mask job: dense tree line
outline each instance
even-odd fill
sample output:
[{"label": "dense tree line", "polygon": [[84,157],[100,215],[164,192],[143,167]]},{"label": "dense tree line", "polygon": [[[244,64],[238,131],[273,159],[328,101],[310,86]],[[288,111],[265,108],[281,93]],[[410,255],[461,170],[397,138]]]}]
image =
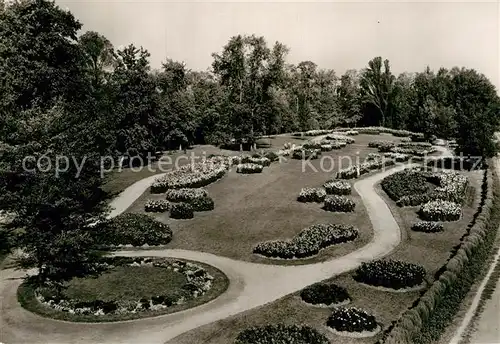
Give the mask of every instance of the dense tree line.
[{"label": "dense tree line", "polygon": [[[106,195],[100,190],[99,159],[101,155],[134,156],[196,143],[224,144],[231,141],[251,143],[261,135],[349,126],[377,125],[422,132],[429,138],[436,136],[456,139],[460,149],[467,154],[493,155],[496,150],[491,137],[498,127],[499,99],[493,86],[486,77],[473,70],[457,67],[396,76],[391,71],[389,61],[376,56],[363,71],[349,70],[339,78],[334,70],[319,68],[313,61],[304,61],[295,65],[287,63],[288,48],[280,42],[270,45],[261,37],[253,35],[236,35],[220,51],[214,54],[210,72],[191,71],[181,62],[166,60],[159,70],[152,70],[148,60],[150,54],[143,48],[132,45],[116,50],[108,39],[96,32],[79,32],[82,26],[71,13],[46,0],[22,0],[14,3],[0,3],[0,208],[15,214],[14,228],[23,228],[17,241],[27,255],[27,262],[39,267],[43,274],[66,277],[77,271],[85,272],[92,269],[92,239],[87,226],[101,218],[105,207]],[[76,162],[86,160],[82,170],[70,162],[67,173],[57,176],[50,173],[29,173],[23,165],[23,158],[46,156],[44,168],[56,164],[58,155],[72,157]]]}]

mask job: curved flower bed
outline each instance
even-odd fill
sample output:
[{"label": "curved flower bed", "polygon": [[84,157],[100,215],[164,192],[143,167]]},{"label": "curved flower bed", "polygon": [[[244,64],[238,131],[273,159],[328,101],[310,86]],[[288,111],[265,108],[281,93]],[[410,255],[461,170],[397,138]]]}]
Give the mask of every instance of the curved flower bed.
[{"label": "curved flower bed", "polygon": [[147,215],[143,214],[126,213],[118,216],[105,222],[101,225],[96,226],[94,229],[97,231],[99,243],[104,246],[132,245],[138,247],[146,244],[152,246],[168,244],[172,238],[172,231],[168,225],[158,221]]},{"label": "curved flower bed", "polygon": [[418,232],[431,233],[442,232],[444,229],[443,224],[438,222],[426,221],[421,221],[412,225],[411,229],[414,231]]},{"label": "curved flower bed", "polygon": [[352,307],[348,308],[341,307],[333,310],[330,316],[327,321],[327,326],[337,331],[342,332],[369,332],[377,330],[378,325],[374,316],[370,314],[363,310],[356,308]]},{"label": "curved flower bed", "polygon": [[245,164],[241,164],[237,165],[237,170],[236,168],[237,173],[249,174],[260,173],[261,173],[263,169],[263,165],[252,163],[243,163]]},{"label": "curved flower bed", "polygon": [[253,252],[270,258],[295,259],[307,258],[316,255],[322,249],[335,244],[343,243],[355,240],[358,236],[358,230],[354,227],[350,225],[326,224],[317,224],[304,229],[291,240],[287,241],[283,241],[279,240],[260,243],[254,248]]},{"label": "curved flower bed", "polygon": [[165,212],[169,210],[170,208],[170,202],[166,200],[148,200],[145,205],[145,211],[148,212]]},{"label": "curved flower bed", "polygon": [[355,272],[354,279],[359,282],[374,286],[382,287],[399,290],[400,289],[412,288],[423,284],[426,273],[424,268],[419,265],[414,264],[401,261],[391,260],[377,260],[367,263],[363,263]]},{"label": "curved flower bed", "polygon": [[343,287],[333,284],[317,283],[307,287],[301,291],[300,295],[303,301],[315,305],[323,305],[328,306],[337,305],[342,303],[349,302],[351,299],[346,289]]},{"label": "curved flower bed", "polygon": [[352,188],[350,183],[346,181],[342,180],[337,180],[335,181],[330,181],[326,182],[323,186],[325,189],[327,194],[332,195],[350,195],[351,193]]},{"label": "curved flower bed", "polygon": [[290,325],[279,324],[275,325],[270,325],[259,327],[252,327],[241,332],[240,332],[235,341],[234,344],[330,344],[330,341],[325,336],[314,329],[308,326]]},{"label": "curved flower bed", "polygon": [[38,301],[44,305],[59,311],[74,314],[100,316],[120,314],[132,314],[147,311],[161,310],[187,301],[201,296],[210,290],[212,286],[213,277],[202,267],[192,263],[176,260],[170,260],[162,258],[150,258],[140,257],[136,258],[122,257],[109,259],[101,266],[105,269],[111,269],[117,266],[123,265],[134,266],[151,266],[168,269],[183,274],[188,281],[182,288],[182,292],[156,296],[149,299],[141,299],[133,301],[115,300],[95,300],[90,302],[66,298],[53,287],[48,285],[35,290],[35,296]]},{"label": "curved flower bed", "polygon": [[166,191],[165,196],[166,200],[174,202],[190,202],[190,201],[208,196],[208,191],[202,188],[184,188],[182,189],[171,189]]},{"label": "curved flower bed", "polygon": [[348,134],[344,135],[332,134],[331,135],[327,135],[326,138],[327,140],[339,142],[344,142],[347,144],[351,144],[355,143],[355,139],[351,137],[345,136]]},{"label": "curved flower bed", "polygon": [[371,172],[371,171],[381,169],[386,167],[395,165],[395,161],[391,159],[382,158],[380,159],[376,159],[365,162],[361,164],[351,166],[344,169],[339,170],[336,175],[336,179],[350,179],[357,178],[362,175]]},{"label": "curved flower bed", "polygon": [[170,217],[174,219],[190,219],[194,217],[194,210],[191,204],[186,203],[182,202],[178,202],[180,203],[176,203],[172,204],[170,211]]},{"label": "curved flower bed", "polygon": [[320,142],[310,141],[306,141],[302,146],[302,148],[307,149],[312,149],[310,150],[317,149],[321,149],[321,144]]},{"label": "curved flower bed", "polygon": [[440,200],[436,200],[423,204],[420,210],[419,214],[423,220],[432,221],[455,221],[459,220],[462,212],[459,204],[453,202]]},{"label": "curved flower bed", "polygon": [[355,208],[355,202],[343,196],[334,195],[330,195],[325,198],[324,203],[324,209],[328,211],[337,212],[353,212]]},{"label": "curved flower bed", "polygon": [[305,187],[307,188],[302,188],[298,196],[297,200],[300,202],[316,202],[318,203],[323,202],[325,198],[327,193],[326,192],[323,188],[311,188]]}]

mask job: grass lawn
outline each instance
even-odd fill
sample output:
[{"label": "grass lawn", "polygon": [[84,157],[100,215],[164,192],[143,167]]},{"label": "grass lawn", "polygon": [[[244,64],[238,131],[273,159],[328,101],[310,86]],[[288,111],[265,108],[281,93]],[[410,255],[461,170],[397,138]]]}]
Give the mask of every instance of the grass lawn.
[{"label": "grass lawn", "polygon": [[[148,266],[137,267],[133,266],[120,266],[95,278],[77,278],[70,281],[67,288],[64,292],[68,297],[91,301],[97,299],[106,300],[137,300],[159,295],[166,295],[180,291],[181,287],[187,282],[186,277],[182,274],[163,268]],[[30,311],[46,317],[77,322],[104,322],[137,319],[173,313],[200,305],[214,299],[227,290],[229,282],[226,276],[219,270],[211,266],[197,262],[192,262],[204,269],[214,277],[211,289],[202,296],[189,300],[182,304],[155,311],[144,311],[134,314],[118,314],[97,316],[87,315],[77,315],[55,310],[40,303],[34,296],[34,289],[27,281],[18,288],[18,299],[22,306]]]},{"label": "grass lawn", "polygon": [[[379,338],[380,334],[370,338],[353,338],[336,336],[326,328],[326,321],[330,313],[329,309],[315,307],[304,304],[300,299],[299,293],[294,293],[269,304],[185,333],[169,343],[182,344],[196,343],[215,344],[232,344],[239,332],[250,326],[278,323],[299,324],[307,324],[316,328],[323,333],[334,343],[352,344],[359,343],[373,344]],[[418,220],[415,210],[419,207],[410,207],[400,208],[384,194],[379,185],[377,191],[384,197],[402,230],[403,242],[388,258],[420,264],[424,266],[428,273],[427,278],[432,282],[434,273],[445,263],[449,256],[451,249],[460,242],[460,237],[465,233],[467,225],[471,220],[479,204],[480,188],[482,176],[481,172],[465,172],[470,181],[467,199],[463,209],[463,216],[459,221],[446,223],[444,232],[431,234],[412,232],[410,228],[412,223]],[[385,328],[390,325],[391,321],[395,320],[418,298],[420,291],[415,291],[404,293],[386,292],[354,281],[352,271],[328,280],[346,288],[353,299],[349,306],[358,307],[372,313]]]},{"label": "grass lawn", "polygon": [[[345,254],[364,245],[371,240],[372,234],[371,224],[361,199],[353,190],[353,196],[348,196],[356,202],[355,213],[335,213],[324,211],[321,204],[311,203],[300,203],[296,199],[302,187],[319,187],[337,171],[339,159],[342,167],[348,166],[349,160],[339,158],[343,156],[363,161],[368,154],[378,150],[367,147],[368,142],[378,138],[372,135],[358,135],[355,143],[342,149],[322,154],[333,158],[334,164],[333,169],[328,160],[323,165],[326,170],[322,170],[320,160],[311,160],[313,167],[308,166],[303,170],[302,161],[292,159],[266,167],[261,174],[243,175],[232,171],[220,180],[206,187],[210,195],[215,200],[215,210],[208,212],[196,213],[194,218],[189,220],[178,220],[170,219],[167,213],[153,215],[156,219],[169,224],[173,231],[173,239],[168,247],[208,252],[237,259],[255,262],[279,264],[304,264],[320,261]],[[253,254],[252,249],[261,241],[291,238],[304,228],[318,223],[330,223],[351,224],[359,228],[360,236],[353,242],[332,246],[320,252],[318,256],[305,260],[288,261],[267,259]],[[163,199],[163,195],[152,195],[147,191],[127,210],[131,212],[144,213],[144,204],[149,199]],[[397,139],[387,135],[384,139]]]}]

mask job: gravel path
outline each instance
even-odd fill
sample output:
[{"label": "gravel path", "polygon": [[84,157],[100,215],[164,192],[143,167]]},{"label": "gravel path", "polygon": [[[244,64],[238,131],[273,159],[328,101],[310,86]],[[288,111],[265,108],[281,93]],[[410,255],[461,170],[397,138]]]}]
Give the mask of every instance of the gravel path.
[{"label": "gravel path", "polygon": [[[278,266],[258,264],[234,260],[202,252],[168,249],[148,251],[132,251],[120,252],[120,255],[135,256],[146,255],[151,256],[184,258],[203,262],[219,268],[229,277],[230,283],[228,290],[216,299],[203,305],[173,314],[144,319],[113,323],[71,323],[41,317],[25,310],[17,303],[16,290],[26,273],[9,269],[0,271],[0,342],[8,344],[23,343],[163,343],[187,331],[273,301],[288,294],[299,290],[306,286],[356,268],[363,262],[367,262],[387,255],[397,247],[401,239],[400,230],[387,205],[374,189],[375,184],[387,176],[403,168],[401,166],[383,172],[371,175],[355,183],[354,187],[361,197],[368,212],[374,231],[373,241],[363,247],[344,256],[320,263],[297,266]],[[142,180],[127,188],[112,204],[113,210],[110,216],[115,216],[126,210],[151,184],[159,175]]]}]

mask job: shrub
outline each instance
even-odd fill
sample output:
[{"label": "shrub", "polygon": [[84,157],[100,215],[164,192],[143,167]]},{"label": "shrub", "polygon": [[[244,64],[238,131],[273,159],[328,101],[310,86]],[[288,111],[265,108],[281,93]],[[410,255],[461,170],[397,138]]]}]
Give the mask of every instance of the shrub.
[{"label": "shrub", "polygon": [[316,159],[320,156],[321,152],[321,150],[313,149],[314,150],[308,149],[294,149],[292,153],[292,158],[295,159],[312,159],[310,160]]},{"label": "shrub", "polygon": [[379,144],[377,148],[378,148],[378,151],[382,153],[389,152],[393,151],[395,147],[395,144],[392,142],[385,142],[380,144]]},{"label": "shrub", "polygon": [[254,249],[254,253],[263,255],[267,257],[290,259],[297,258],[306,258],[318,254],[320,250],[329,246],[354,240],[358,235],[358,230],[354,227],[350,225],[324,224],[317,224],[304,229],[299,233],[290,241],[269,241],[258,244]]},{"label": "shrub", "polygon": [[351,190],[352,188],[350,183],[346,181],[342,180],[337,180],[335,181],[329,181],[322,186],[325,188],[327,194],[332,195],[349,195],[351,194]]},{"label": "shrub", "polygon": [[[261,165],[262,167],[268,166],[271,164],[271,160],[265,157],[252,157],[248,159],[248,163]],[[244,162],[246,162],[245,160]]]},{"label": "shrub", "polygon": [[269,151],[265,153],[264,156],[265,157],[271,162],[278,161],[279,159],[279,155],[272,151]]},{"label": "shrub", "polygon": [[320,188],[311,188],[305,187],[307,188],[302,188],[297,199],[300,202],[319,202],[317,203],[323,202],[326,196],[326,193],[324,189]]},{"label": "shrub", "polygon": [[300,294],[302,300],[308,303],[316,305],[320,304],[327,305],[327,306],[342,303],[346,301],[350,301],[351,299],[346,289],[340,286],[333,284],[320,283],[316,283],[303,289]]},{"label": "shrub", "polygon": [[307,149],[321,149],[321,144],[320,142],[310,141],[306,141],[302,146],[302,148]]},{"label": "shrub", "polygon": [[237,167],[237,173],[249,174],[260,173],[261,173],[263,169],[263,165],[252,163],[246,163],[242,164],[238,164]]},{"label": "shrub", "polygon": [[395,289],[411,288],[422,284],[426,275],[424,268],[418,265],[401,261],[391,260],[377,260],[368,263],[364,263],[355,271],[354,278],[355,280],[369,285],[378,286]]},{"label": "shrub", "polygon": [[257,148],[270,148],[272,145],[270,139],[266,138],[259,138],[261,139],[257,139],[255,143]]},{"label": "shrub", "polygon": [[210,211],[214,209],[215,205],[213,199],[207,196],[203,197],[194,199],[188,203],[192,206],[192,207],[194,211]]},{"label": "shrub", "polygon": [[342,307],[333,310],[330,316],[327,321],[327,326],[337,331],[344,332],[354,332],[373,331],[377,329],[378,325],[374,316],[360,309],[354,308],[355,307],[347,308]]},{"label": "shrub", "polygon": [[414,231],[420,232],[431,233],[442,232],[444,229],[443,224],[438,222],[426,221],[421,221],[412,225],[411,229]]},{"label": "shrub", "polygon": [[394,145],[395,144],[391,141],[383,140],[374,140],[376,141],[371,141],[368,143],[368,147],[373,148],[378,148],[381,146],[388,146],[393,147]]},{"label": "shrub", "polygon": [[202,188],[184,188],[182,189],[171,189],[166,191],[165,196],[166,199],[173,202],[190,202],[190,201],[208,196],[208,192]]},{"label": "shrub", "polygon": [[170,202],[166,200],[148,200],[145,205],[145,211],[148,212],[165,212],[169,210],[170,208]]},{"label": "shrub", "polygon": [[325,198],[324,203],[324,209],[328,211],[337,212],[353,212],[355,207],[355,203],[351,200],[343,196],[334,195],[330,195]]},{"label": "shrub", "polygon": [[461,213],[461,208],[459,204],[453,202],[440,200],[436,200],[423,204],[419,212],[422,219],[430,221],[456,221],[460,219]]},{"label": "shrub", "polygon": [[182,202],[178,203],[172,204],[170,211],[170,217],[176,219],[190,219],[194,217],[194,211],[193,207],[189,204],[187,203]]},{"label": "shrub", "polygon": [[235,344],[330,344],[329,340],[322,334],[316,330],[308,326],[288,325],[278,324],[276,325],[268,325],[260,327],[252,327],[239,333],[234,343]]},{"label": "shrub", "polygon": [[164,245],[169,243],[172,238],[172,232],[169,226],[154,219],[144,214],[124,213],[106,222],[101,226],[95,226],[98,233],[99,243],[106,245],[125,245],[130,244],[134,246],[141,246],[145,244],[152,245]]}]

